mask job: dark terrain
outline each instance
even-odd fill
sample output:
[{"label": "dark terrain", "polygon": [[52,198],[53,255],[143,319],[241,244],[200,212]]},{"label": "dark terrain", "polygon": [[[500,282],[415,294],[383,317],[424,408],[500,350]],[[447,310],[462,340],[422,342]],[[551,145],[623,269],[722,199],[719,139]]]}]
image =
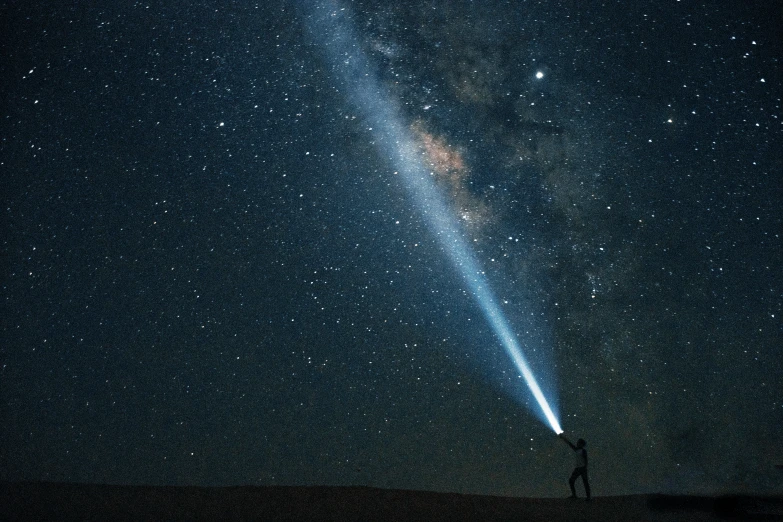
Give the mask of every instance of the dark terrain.
[{"label": "dark terrain", "polygon": [[656,495],[639,495],[595,498],[590,504],[582,500],[502,497],[355,487],[232,487],[218,488],[123,486],[58,483],[1,483],[0,488],[0,517],[4,520],[302,520],[379,521],[426,520],[463,521],[484,520],[573,521],[644,521],[783,520],[783,497],[759,497],[736,495],[712,497]]}]

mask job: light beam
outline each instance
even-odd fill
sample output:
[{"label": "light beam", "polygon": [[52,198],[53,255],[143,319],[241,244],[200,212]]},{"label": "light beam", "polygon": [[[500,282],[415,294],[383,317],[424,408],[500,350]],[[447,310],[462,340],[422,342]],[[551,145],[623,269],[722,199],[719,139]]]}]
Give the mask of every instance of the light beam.
[{"label": "light beam", "polygon": [[558,434],[563,432],[556,416],[539,386],[522,350],[492,292],[486,277],[462,233],[452,213],[417,151],[413,138],[380,82],[376,81],[371,67],[352,34],[351,25],[344,10],[333,1],[314,5],[308,17],[313,38],[327,50],[335,78],[341,85],[345,94],[362,113],[373,133],[382,152],[386,154],[401,176],[410,195],[423,215],[428,226],[440,243],[444,251],[465,282],[495,334],[526,382],[551,428]]}]

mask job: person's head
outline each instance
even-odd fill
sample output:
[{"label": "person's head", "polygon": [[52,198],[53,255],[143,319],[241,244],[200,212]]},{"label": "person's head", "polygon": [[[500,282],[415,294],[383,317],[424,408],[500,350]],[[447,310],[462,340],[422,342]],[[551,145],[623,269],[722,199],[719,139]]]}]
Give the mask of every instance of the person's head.
[{"label": "person's head", "polygon": [[582,448],[587,445],[585,440],[580,438],[580,440],[579,438],[576,445],[578,448]]}]

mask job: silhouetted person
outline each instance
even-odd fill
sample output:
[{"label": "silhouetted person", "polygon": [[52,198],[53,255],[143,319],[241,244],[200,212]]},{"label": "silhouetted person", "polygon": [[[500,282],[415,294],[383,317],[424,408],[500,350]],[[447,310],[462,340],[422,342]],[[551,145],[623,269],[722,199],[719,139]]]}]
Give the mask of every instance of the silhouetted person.
[{"label": "silhouetted person", "polygon": [[575,487],[576,480],[581,476],[583,481],[587,501],[591,501],[591,495],[587,471],[588,461],[587,452],[585,448],[586,443],[582,438],[578,439],[577,444],[572,444],[565,436],[563,432],[558,436],[571,447],[574,452],[576,465],[569,479],[569,484],[571,491],[571,498],[577,498]]}]

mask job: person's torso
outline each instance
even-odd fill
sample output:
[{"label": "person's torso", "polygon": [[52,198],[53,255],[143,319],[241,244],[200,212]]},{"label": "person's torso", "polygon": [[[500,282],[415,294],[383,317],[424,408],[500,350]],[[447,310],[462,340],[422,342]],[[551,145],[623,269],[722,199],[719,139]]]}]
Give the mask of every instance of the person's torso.
[{"label": "person's torso", "polygon": [[575,463],[577,467],[585,467],[587,464],[587,454],[585,448],[580,448],[575,450],[574,454],[575,456]]}]

